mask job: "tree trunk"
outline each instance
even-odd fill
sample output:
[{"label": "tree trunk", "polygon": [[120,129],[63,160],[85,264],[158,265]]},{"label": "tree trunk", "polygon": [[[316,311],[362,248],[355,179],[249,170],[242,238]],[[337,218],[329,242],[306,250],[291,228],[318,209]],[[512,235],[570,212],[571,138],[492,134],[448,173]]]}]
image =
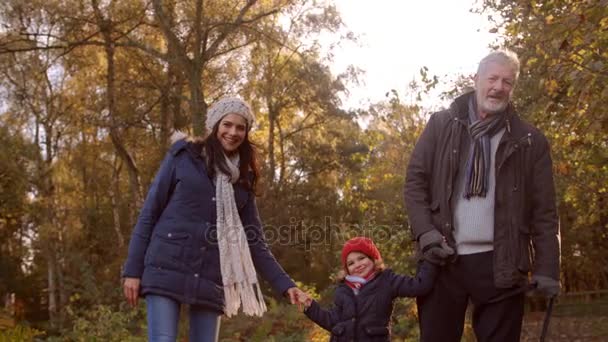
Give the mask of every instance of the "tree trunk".
[{"label": "tree trunk", "polygon": [[58,314],[57,297],[57,291],[55,279],[56,275],[56,265],[54,256],[52,252],[50,247],[47,251],[47,275],[48,297],[48,307],[49,321],[52,328],[54,329],[58,327],[57,320],[58,322],[57,312]]},{"label": "tree trunk", "polygon": [[111,140],[119,156],[124,162],[127,167],[129,178],[131,197],[131,203],[135,206],[130,208],[130,224],[134,224],[137,218],[137,212],[143,203],[142,194],[139,178],[139,172],[134,159],[126,149],[120,135],[116,118],[115,91],[115,68],[114,61],[115,45],[112,36],[113,28],[111,19],[104,18],[99,7],[98,0],[91,0],[95,11],[97,23],[104,40],[104,45],[107,61],[106,90],[106,97],[108,109],[108,114],[110,118],[110,134]]},{"label": "tree trunk", "polygon": [[183,74],[179,72],[177,66],[173,65],[169,67],[174,69],[172,73],[173,78],[173,82],[171,88],[171,96],[172,118],[172,128],[176,130],[184,130],[187,126],[187,120],[184,116],[184,114],[182,111],[182,93],[184,85],[184,78]]},{"label": "tree trunk", "polygon": [[269,160],[268,179],[270,186],[273,187],[275,183],[275,178],[276,164],[274,150],[275,115],[273,107],[270,100],[268,101],[269,119],[268,144],[268,156]]},{"label": "tree trunk", "polygon": [[202,69],[194,67],[189,77],[190,101],[191,116],[194,134],[197,136],[204,136],[205,132],[205,125],[207,106],[204,100],[201,81]]},{"label": "tree trunk", "polygon": [[120,166],[114,166],[113,174],[112,179],[112,184],[110,188],[110,195],[112,208],[113,224],[116,235],[117,235],[118,247],[122,250],[125,244],[123,235],[121,230],[120,217],[120,200],[119,202],[120,190],[119,180],[120,176]]},{"label": "tree trunk", "polygon": [[160,110],[160,134],[159,141],[160,156],[161,158],[168,145],[169,135],[171,134],[171,130],[169,126],[170,108],[170,88],[171,83],[170,74],[169,72],[167,75],[168,78],[165,87],[161,89]]},{"label": "tree trunk", "polygon": [[[168,147],[170,136],[174,130],[183,128],[185,124],[175,125],[176,120],[179,120],[181,88],[181,80],[179,68],[176,64],[177,58],[172,50],[167,53],[173,53],[171,58],[167,59],[166,81],[162,90],[161,88],[160,118],[161,130],[159,159],[162,159]],[[169,15],[167,19],[170,23],[173,27],[175,20],[174,21],[175,2],[167,3]]]},{"label": "tree trunk", "polygon": [[[38,166],[42,169],[41,190],[41,203],[43,203],[43,214],[41,218],[41,235],[46,237],[46,252],[48,271],[47,277],[48,291],[48,310],[50,323],[52,328],[57,329],[61,328],[61,319],[60,314],[62,310],[61,303],[61,287],[63,283],[59,281],[59,274],[61,265],[58,262],[58,256],[59,250],[58,243],[60,243],[61,227],[57,222],[54,201],[53,161],[54,155],[53,143],[54,129],[51,121],[47,121],[43,122],[45,151],[42,163]],[[52,108],[47,107],[47,117],[52,117]]]},{"label": "tree trunk", "polygon": [[[59,298],[59,302],[57,319],[59,324],[59,329],[63,328],[65,320],[65,312],[64,308],[67,306],[68,302],[69,295],[67,289],[65,285],[65,279],[63,270],[65,269],[65,258],[61,257],[57,262],[56,274],[57,276],[57,287]],[[60,255],[65,255],[65,252],[60,252]],[[64,243],[60,239],[60,244]]]},{"label": "tree trunk", "polygon": [[279,175],[278,180],[279,188],[282,188],[284,180],[285,171],[286,167],[285,168],[286,163],[285,159],[284,142],[284,137],[280,122],[277,121],[277,124],[279,140],[278,145],[279,143],[279,153],[280,159],[279,164]]}]

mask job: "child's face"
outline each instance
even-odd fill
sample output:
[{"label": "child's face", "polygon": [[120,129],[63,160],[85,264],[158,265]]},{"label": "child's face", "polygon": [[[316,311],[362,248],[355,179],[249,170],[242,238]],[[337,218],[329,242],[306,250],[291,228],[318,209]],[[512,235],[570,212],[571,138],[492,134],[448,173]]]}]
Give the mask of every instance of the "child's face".
[{"label": "child's face", "polygon": [[375,266],[373,260],[369,257],[363,253],[354,251],[347,256],[346,263],[347,268],[349,275],[358,276],[363,277],[368,275],[373,270]]}]

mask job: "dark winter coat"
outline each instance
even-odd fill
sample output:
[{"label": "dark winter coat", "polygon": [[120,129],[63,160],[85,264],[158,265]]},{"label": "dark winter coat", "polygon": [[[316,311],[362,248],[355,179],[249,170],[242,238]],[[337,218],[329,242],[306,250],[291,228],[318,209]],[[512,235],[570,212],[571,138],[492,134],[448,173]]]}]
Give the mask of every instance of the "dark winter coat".
[{"label": "dark winter coat", "polygon": [[[124,277],[141,278],[141,295],[154,294],[167,296],[182,303],[199,305],[223,313],[224,299],[217,240],[215,187],[207,172],[206,164],[201,155],[201,145],[181,140],[173,144],[166,156],[150,188],[130,241],[128,254],[123,273]],[[234,185],[235,197],[241,220],[248,238],[251,255],[258,274],[268,281],[275,291],[282,294],[289,288],[295,285],[274,258],[264,239],[255,199],[255,195],[239,185]]]},{"label": "dark winter coat", "polygon": [[[500,288],[524,285],[528,271],[532,270],[535,274],[559,279],[560,247],[558,222],[550,150],[546,137],[536,128],[521,120],[510,104],[507,110],[507,125],[496,152],[496,176],[493,268],[495,285]],[[452,199],[455,185],[467,157],[470,144],[470,136],[468,132],[468,99],[475,93],[468,93],[456,99],[449,109],[433,114],[415,146],[407,170],[405,190],[405,201],[413,235],[416,240],[425,232],[435,229],[442,233],[454,248]]]},{"label": "dark winter coat", "polygon": [[383,271],[362,287],[356,296],[350,287],[343,282],[335,289],[334,300],[334,305],[330,310],[322,309],[315,300],[304,312],[310,319],[323,328],[331,332],[331,342],[356,341],[384,342],[390,340],[391,333],[390,320],[393,309],[393,300],[398,297],[414,297],[424,295],[431,291],[438,271],[438,267],[425,261],[421,263],[416,276],[412,277],[397,274],[389,269]]}]

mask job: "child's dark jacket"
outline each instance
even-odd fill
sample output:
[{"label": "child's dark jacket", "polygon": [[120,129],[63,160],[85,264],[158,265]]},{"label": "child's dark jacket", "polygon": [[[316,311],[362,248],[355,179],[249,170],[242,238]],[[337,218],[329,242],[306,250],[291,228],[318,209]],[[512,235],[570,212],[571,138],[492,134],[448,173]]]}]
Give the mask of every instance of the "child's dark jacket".
[{"label": "child's dark jacket", "polygon": [[343,282],[337,287],[334,297],[334,306],[328,310],[321,308],[317,302],[313,301],[311,305],[305,312],[308,317],[323,328],[331,332],[331,342],[352,341],[390,341],[390,319],[393,309],[393,302],[396,297],[415,297],[425,295],[432,289],[438,270],[437,266],[424,261],[419,266],[416,276],[412,277],[395,274],[390,268],[383,271],[362,287],[358,295],[354,294],[353,290]]}]

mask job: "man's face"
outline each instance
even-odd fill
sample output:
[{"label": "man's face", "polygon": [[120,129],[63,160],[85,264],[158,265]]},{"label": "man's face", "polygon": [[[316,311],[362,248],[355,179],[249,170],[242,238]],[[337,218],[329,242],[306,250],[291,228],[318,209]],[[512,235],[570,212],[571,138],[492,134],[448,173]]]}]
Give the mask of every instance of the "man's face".
[{"label": "man's face", "polygon": [[499,113],[505,110],[511,98],[516,79],[515,72],[511,66],[505,63],[494,62],[490,62],[474,77],[475,83],[477,104],[480,117],[484,118],[485,116]]}]

